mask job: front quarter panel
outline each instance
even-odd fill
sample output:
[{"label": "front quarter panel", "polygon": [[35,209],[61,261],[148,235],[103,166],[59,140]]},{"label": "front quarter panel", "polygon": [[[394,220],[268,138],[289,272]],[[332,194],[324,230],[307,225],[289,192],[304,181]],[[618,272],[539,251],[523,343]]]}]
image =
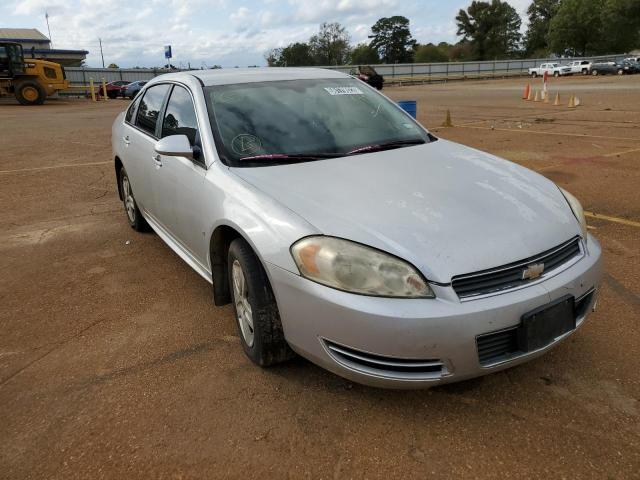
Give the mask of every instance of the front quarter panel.
[{"label": "front quarter panel", "polygon": [[[302,237],[320,233],[320,231],[301,217],[257,188],[233,174],[231,169],[220,162],[216,162],[208,169],[206,178],[210,192],[205,210],[207,218],[214,219],[207,237],[210,239],[217,228],[221,226],[227,226],[235,229],[248,241],[260,259],[264,262],[271,263],[296,274],[300,273],[290,253],[290,246]],[[211,257],[208,262],[211,268]]]}]

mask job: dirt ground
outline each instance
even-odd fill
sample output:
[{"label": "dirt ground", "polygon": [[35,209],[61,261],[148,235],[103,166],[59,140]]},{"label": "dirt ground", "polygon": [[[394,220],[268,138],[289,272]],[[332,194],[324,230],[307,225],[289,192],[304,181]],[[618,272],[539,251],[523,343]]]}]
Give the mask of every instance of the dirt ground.
[{"label": "dirt ground", "polygon": [[[587,210],[613,219],[589,218],[590,227],[603,245],[606,269],[597,311],[580,331],[547,355],[522,366],[476,380],[420,391],[384,391],[353,384],[300,359],[265,371],[252,365],[242,352],[230,307],[214,308],[210,287],[153,234],[138,234],[130,229],[117,196],[110,151],[111,122],[128,102],[121,100],[92,104],[84,100],[56,100],[39,107],[20,107],[7,98],[0,105],[0,478],[392,478],[640,478],[640,158],[640,75],[631,77],[553,79],[551,89],[566,103],[571,92],[579,95],[582,105],[576,110],[520,100],[526,79],[401,87],[384,90],[394,99],[418,99],[419,119],[437,135],[503,156],[544,174],[579,197]],[[448,108],[455,127],[440,128]]]}]

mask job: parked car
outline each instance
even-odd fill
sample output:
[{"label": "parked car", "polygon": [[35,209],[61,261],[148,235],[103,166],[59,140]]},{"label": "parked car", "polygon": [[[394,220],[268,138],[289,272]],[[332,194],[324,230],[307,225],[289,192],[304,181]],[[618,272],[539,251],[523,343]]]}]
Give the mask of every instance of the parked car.
[{"label": "parked car", "polygon": [[383,95],[340,72],[311,68],[215,70],[165,74],[150,81],[112,124],[112,147],[118,191],[130,226],[137,231],[151,227],[170,248],[212,285],[215,305],[232,304],[242,347],[250,360],[264,367],[290,358],[295,352],[339,375],[374,386],[414,388],[461,380],[501,370],[542,355],[580,327],[594,307],[601,278],[601,247],[588,232],[579,200],[543,176],[501,158],[436,137]]},{"label": "parked car", "polygon": [[378,90],[382,90],[384,85],[384,80],[383,76],[379,75],[373,67],[369,66],[359,66],[356,76],[359,79],[370,85]]},{"label": "parked car", "polygon": [[624,61],[634,62],[640,64],[640,57],[627,57],[629,58],[625,58]]},{"label": "parked car", "polygon": [[591,73],[594,76],[610,74],[618,74],[622,75],[624,72],[623,66],[615,62],[601,62],[592,64]]},{"label": "parked car", "polygon": [[589,60],[577,60],[571,62],[567,65],[570,69],[570,74],[579,74],[586,75],[590,74],[592,62]]},{"label": "parked car", "polygon": [[[124,92],[126,91],[126,86],[130,84],[130,82],[122,80],[117,81],[106,83],[106,89],[108,97],[113,99],[119,96],[124,96]],[[102,89],[100,89],[100,94],[102,94]]]},{"label": "parked car", "polygon": [[128,98],[133,99],[143,86],[147,84],[147,81],[136,81],[129,83],[126,87],[124,95],[124,96]]},{"label": "parked car", "polygon": [[617,73],[620,75],[623,74],[633,74],[640,73],[640,63],[624,60],[618,64],[620,67]]},{"label": "parked car", "polygon": [[558,63],[543,63],[539,67],[529,68],[529,75],[535,77],[544,75],[545,71],[550,75],[557,77],[571,74],[571,68],[567,66],[563,66]]}]

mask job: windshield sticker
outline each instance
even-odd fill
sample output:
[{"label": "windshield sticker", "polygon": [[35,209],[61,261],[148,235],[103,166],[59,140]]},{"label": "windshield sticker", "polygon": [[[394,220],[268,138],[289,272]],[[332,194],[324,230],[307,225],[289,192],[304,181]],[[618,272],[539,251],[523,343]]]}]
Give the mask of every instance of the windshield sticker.
[{"label": "windshield sticker", "polygon": [[250,134],[240,134],[233,138],[231,145],[232,149],[236,154],[241,155],[249,155],[257,153],[262,151],[263,146],[260,138]]},{"label": "windshield sticker", "polygon": [[327,87],[323,88],[332,96],[341,95],[363,95],[363,92],[357,87]]}]

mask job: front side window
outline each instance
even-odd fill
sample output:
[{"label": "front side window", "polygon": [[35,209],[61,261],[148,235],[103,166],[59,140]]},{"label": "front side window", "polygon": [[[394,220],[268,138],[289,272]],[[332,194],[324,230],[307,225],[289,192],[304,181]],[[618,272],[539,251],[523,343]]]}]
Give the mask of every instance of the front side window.
[{"label": "front side window", "polygon": [[359,81],[351,78],[279,81],[205,87],[205,94],[218,151],[224,162],[236,166],[251,166],[280,158],[285,161],[294,156],[299,160],[306,155],[310,159],[337,157],[372,151],[386,145],[392,145],[396,148],[413,144],[426,143],[432,138],[418,125],[390,101]]},{"label": "front side window", "polygon": [[151,135],[155,136],[155,132],[158,119],[163,102],[170,85],[166,84],[160,84],[162,85],[153,86],[147,89],[140,101],[140,103],[137,111],[136,126]]},{"label": "front side window", "polygon": [[185,88],[179,86],[175,86],[172,92],[167,105],[165,116],[163,121],[161,137],[183,134],[187,136],[192,146],[196,144],[196,136],[198,128],[194,106],[191,96]]}]

